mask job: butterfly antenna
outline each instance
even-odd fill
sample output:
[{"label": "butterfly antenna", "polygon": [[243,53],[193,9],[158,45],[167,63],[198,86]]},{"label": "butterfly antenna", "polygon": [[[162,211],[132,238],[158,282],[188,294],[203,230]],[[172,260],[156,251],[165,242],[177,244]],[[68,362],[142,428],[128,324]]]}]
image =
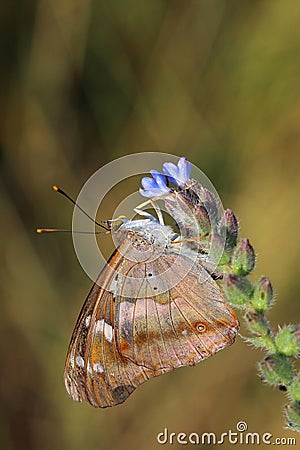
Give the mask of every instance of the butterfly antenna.
[{"label": "butterfly antenna", "polygon": [[[58,187],[58,186],[54,185],[53,190],[59,193],[69,200],[72,203],[87,217],[94,223],[98,226],[107,231],[105,232],[91,232],[77,231],[73,231],[71,232],[86,234],[105,234],[108,232],[110,232],[110,228],[106,227],[99,222],[97,221],[93,218],[82,208],[78,205],[76,201],[71,198],[67,193]],[[71,230],[58,229],[50,228],[39,228],[36,230],[38,233],[49,232],[70,232]]]},{"label": "butterfly antenna", "polygon": [[78,205],[76,201],[71,198],[67,193],[58,187],[59,186],[54,185],[53,188],[53,190],[64,196],[66,198],[72,203],[80,210],[81,210],[83,214],[87,217],[94,223],[98,226],[106,230],[107,231],[109,231],[109,229],[93,218],[82,208]]},{"label": "butterfly antenna", "polygon": [[78,234],[89,234],[93,235],[98,234],[110,234],[110,230],[104,231],[76,231],[69,229],[65,229],[47,228],[37,228],[36,231],[38,233],[43,233],[60,232],[64,233],[64,232],[68,233],[70,232]]}]

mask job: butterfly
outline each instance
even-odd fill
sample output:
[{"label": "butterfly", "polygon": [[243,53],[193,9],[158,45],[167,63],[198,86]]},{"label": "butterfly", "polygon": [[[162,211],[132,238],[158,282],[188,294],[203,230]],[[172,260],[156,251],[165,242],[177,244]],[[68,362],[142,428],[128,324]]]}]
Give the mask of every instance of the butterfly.
[{"label": "butterfly", "polygon": [[112,230],[119,244],[99,276],[88,295],[77,320],[68,349],[64,373],[65,386],[72,399],[80,402],[85,401],[96,407],[108,407],[123,403],[134,390],[145,381],[183,366],[193,366],[234,342],[239,326],[238,318],[225,302],[223,293],[216,282],[207,271],[199,258],[199,254],[180,241],[172,229],[153,218],[126,221]]}]

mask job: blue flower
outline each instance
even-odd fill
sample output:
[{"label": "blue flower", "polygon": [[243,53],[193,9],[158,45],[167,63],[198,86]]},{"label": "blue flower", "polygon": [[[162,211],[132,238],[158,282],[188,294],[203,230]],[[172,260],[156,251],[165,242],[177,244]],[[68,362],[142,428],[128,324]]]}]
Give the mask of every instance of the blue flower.
[{"label": "blue flower", "polygon": [[178,162],[177,166],[172,163],[163,163],[163,171],[166,176],[171,183],[176,184],[182,189],[189,183],[190,179],[191,168],[191,162],[187,161],[185,157],[181,157]]},{"label": "blue flower", "polygon": [[144,177],[141,181],[143,188],[138,189],[142,196],[150,198],[165,195],[171,193],[173,190],[166,185],[166,176],[155,170],[149,170],[153,178],[148,177]]}]

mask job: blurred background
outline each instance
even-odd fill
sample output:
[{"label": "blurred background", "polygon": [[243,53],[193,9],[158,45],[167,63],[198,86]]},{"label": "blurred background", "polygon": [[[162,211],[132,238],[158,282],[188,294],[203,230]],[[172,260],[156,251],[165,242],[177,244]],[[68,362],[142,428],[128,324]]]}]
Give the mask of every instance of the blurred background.
[{"label": "blurred background", "polygon": [[[209,177],[217,189],[225,207],[234,210],[240,221],[241,235],[249,238],[259,257],[253,278],[268,274],[275,288],[277,300],[270,315],[273,325],[299,322],[299,229],[300,89],[300,4],[294,1],[156,0],[116,0],[109,2],[98,0],[28,0],[0,3],[1,67],[0,78],[1,218],[1,296],[0,447],[6,450],[19,449],[157,449],[156,435],[166,427],[172,432],[225,432],[241,420],[247,421],[250,431],[269,432],[276,436],[299,436],[284,429],[282,407],[287,401],[283,393],[263,385],[257,375],[256,364],[263,354],[250,348],[238,337],[236,344],[194,368],[182,368],[144,384],[121,406],[102,410],[73,402],[66,394],[63,382],[63,367],[68,344],[77,316],[92,283],[76,260],[71,235],[36,235],[36,226],[71,227],[72,205],[50,190],[55,182],[75,198],[86,180],[95,170],[118,157],[137,152],[156,151],[184,155]],[[121,193],[118,187],[101,208],[100,215],[107,220]],[[103,251],[109,254],[111,245],[103,240]]]}]

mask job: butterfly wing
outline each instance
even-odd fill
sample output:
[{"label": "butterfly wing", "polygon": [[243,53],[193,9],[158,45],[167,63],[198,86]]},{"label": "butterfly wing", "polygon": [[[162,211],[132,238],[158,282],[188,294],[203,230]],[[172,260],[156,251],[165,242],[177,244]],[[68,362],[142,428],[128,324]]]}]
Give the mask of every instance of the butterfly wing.
[{"label": "butterfly wing", "polygon": [[[185,365],[193,365],[233,342],[238,328],[237,318],[225,303],[221,292],[217,285],[208,275],[202,283],[204,269],[199,263],[190,268],[190,261],[182,255],[164,254],[158,260],[142,262],[127,259],[124,255],[129,254],[130,239],[126,239],[114,253],[91,290],[83,306],[71,338],[65,366],[65,385],[70,396],[77,401],[87,401],[95,407],[108,407],[124,402],[137,386],[151,378]],[[180,282],[163,293],[156,294],[155,284],[161,279],[161,273],[170,268],[173,274]],[[132,296],[128,295],[132,289]]]},{"label": "butterfly wing", "polygon": [[169,371],[163,368],[155,372],[148,368],[137,364],[125,357],[120,353],[116,342],[114,325],[115,309],[115,296],[114,292],[117,282],[115,278],[118,276],[116,270],[121,270],[122,263],[130,266],[135,263],[126,261],[117,250],[112,256],[99,277],[98,283],[94,284],[83,306],[74,329],[68,351],[65,367],[64,378],[67,391],[74,401],[87,401],[95,407],[108,407],[124,402],[137,386],[151,378]]},{"label": "butterfly wing", "polygon": [[[137,264],[127,271],[127,277],[143,278],[142,292],[147,294],[140,298],[118,297],[119,306],[115,311],[115,316],[117,345],[122,355],[138,364],[155,371],[165,368],[171,370],[177,367],[195,364],[234,342],[239,324],[236,316],[225,302],[222,292],[216,283],[208,274],[201,264],[195,263],[192,267],[189,259],[184,255],[166,254],[154,261]],[[153,276],[165,273],[170,267],[173,275],[180,281],[173,287],[161,294],[156,295],[152,280],[160,278]]]}]

